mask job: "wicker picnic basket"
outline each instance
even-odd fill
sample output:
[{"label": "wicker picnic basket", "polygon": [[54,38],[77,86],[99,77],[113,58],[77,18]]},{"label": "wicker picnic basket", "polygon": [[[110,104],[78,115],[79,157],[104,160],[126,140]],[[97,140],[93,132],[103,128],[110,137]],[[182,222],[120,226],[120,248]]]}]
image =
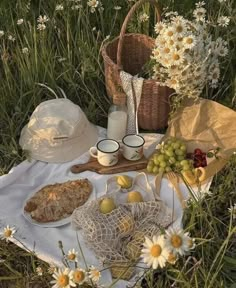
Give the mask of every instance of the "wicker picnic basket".
[{"label": "wicker picnic basket", "polygon": [[[157,2],[154,0],[140,0],[134,4],[128,13],[123,23],[119,37],[104,45],[102,49],[102,55],[104,60],[106,89],[109,96],[117,103],[124,103],[126,100],[126,95],[122,90],[122,86],[120,76],[120,71],[122,70],[133,75],[138,74],[141,70],[145,63],[149,61],[155,43],[154,39],[143,34],[131,33],[125,35],[126,28],[129,21],[136,9],[146,2],[154,5],[156,12],[158,21],[161,21],[160,11]],[[170,109],[169,102],[169,97],[174,91],[168,87],[159,85],[158,81],[151,79],[145,79],[143,83],[142,93],[140,103],[138,110],[138,119],[139,127],[143,129],[154,130],[167,127],[168,115]]]}]

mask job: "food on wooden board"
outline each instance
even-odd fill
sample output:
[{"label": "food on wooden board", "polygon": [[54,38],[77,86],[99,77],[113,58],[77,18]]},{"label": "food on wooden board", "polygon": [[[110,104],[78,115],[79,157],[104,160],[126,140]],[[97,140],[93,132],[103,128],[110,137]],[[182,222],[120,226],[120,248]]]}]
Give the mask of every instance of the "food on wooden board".
[{"label": "food on wooden board", "polygon": [[93,189],[92,183],[87,179],[79,179],[45,186],[35,193],[26,203],[24,208],[25,212],[30,213],[31,217],[38,222],[52,222],[60,220],[70,216],[74,210],[76,208],[83,205],[88,199]]}]

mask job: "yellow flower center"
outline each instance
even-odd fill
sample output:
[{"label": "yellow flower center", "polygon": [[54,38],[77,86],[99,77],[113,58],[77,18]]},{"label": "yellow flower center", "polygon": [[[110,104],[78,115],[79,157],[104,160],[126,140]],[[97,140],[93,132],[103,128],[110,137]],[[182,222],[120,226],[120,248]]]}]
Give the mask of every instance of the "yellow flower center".
[{"label": "yellow flower center", "polygon": [[178,235],[173,235],[171,238],[171,243],[174,248],[179,248],[182,244],[182,238]]},{"label": "yellow flower center", "polygon": [[173,54],[173,60],[177,61],[177,60],[181,59],[180,58],[179,54]]},{"label": "yellow flower center", "polygon": [[170,46],[174,45],[174,40],[170,40],[169,43],[169,45],[172,45]]},{"label": "yellow flower center", "polygon": [[168,31],[167,34],[169,37],[173,36],[174,33],[172,31]]},{"label": "yellow flower center", "polygon": [[9,229],[8,229],[4,232],[4,236],[8,238],[9,237],[11,237],[12,233],[13,232]]},{"label": "yellow flower center", "polygon": [[177,80],[173,79],[172,78],[171,83],[172,85],[176,85],[177,84]]},{"label": "yellow flower center", "polygon": [[93,277],[98,278],[100,277],[100,272],[97,270],[93,270],[92,273]]},{"label": "yellow flower center", "polygon": [[160,245],[156,244],[152,246],[150,253],[153,257],[159,257],[161,255],[162,249]]},{"label": "yellow flower center", "polygon": [[79,283],[83,281],[85,277],[85,273],[82,271],[75,271],[73,275],[73,278],[76,283]]},{"label": "yellow flower center", "polygon": [[176,262],[177,258],[175,254],[171,253],[169,253],[167,261],[172,264]]},{"label": "yellow flower center", "polygon": [[68,275],[60,275],[58,278],[57,283],[59,286],[60,287],[64,287],[68,285],[69,283],[69,279]]},{"label": "yellow flower center", "polygon": [[171,50],[167,47],[165,48],[164,49],[164,53],[168,54],[170,51]]},{"label": "yellow flower center", "polygon": [[76,259],[76,255],[73,253],[72,253],[67,256],[68,260],[72,260],[72,261]]},{"label": "yellow flower center", "polygon": [[187,44],[192,44],[193,43],[193,39],[191,38],[187,38],[186,41]]},{"label": "yellow flower center", "polygon": [[183,31],[183,27],[180,25],[179,24],[176,28],[176,30],[179,34],[180,33]]}]

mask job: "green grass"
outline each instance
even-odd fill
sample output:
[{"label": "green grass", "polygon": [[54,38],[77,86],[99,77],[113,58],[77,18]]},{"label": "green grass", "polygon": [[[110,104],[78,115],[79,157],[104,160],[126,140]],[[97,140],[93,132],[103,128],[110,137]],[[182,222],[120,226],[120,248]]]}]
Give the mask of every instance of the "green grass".
[{"label": "green grass", "polygon": [[[110,102],[105,89],[103,63],[100,53],[100,49],[109,34],[111,38],[118,35],[124,18],[133,2],[126,0],[102,0],[104,9],[91,14],[85,0],[81,1],[83,8],[76,10],[71,9],[72,1],[59,1],[65,7],[64,11],[55,12],[56,0],[40,1],[32,0],[27,10],[28,1],[20,0],[15,1],[1,0],[0,7],[0,29],[6,34],[0,38],[0,147],[0,175],[8,172],[12,166],[24,160],[26,156],[18,145],[19,136],[22,128],[27,122],[34,109],[41,101],[54,98],[53,93],[37,84],[42,83],[53,89],[62,98],[61,88],[65,92],[68,98],[80,105],[92,122],[106,127],[107,113]],[[236,202],[235,190],[236,160],[234,156],[225,169],[215,176],[211,189],[212,195],[205,198],[199,203],[192,203],[185,213],[184,226],[197,240],[197,246],[192,256],[183,258],[174,266],[164,270],[155,272],[158,276],[153,277],[153,271],[149,271],[144,287],[160,287],[233,288],[236,282],[236,247],[235,220],[230,219],[228,207]],[[216,0],[208,0],[206,5],[211,19],[215,18],[219,15],[225,15],[230,17],[230,25],[225,29],[216,29],[216,36],[222,36],[229,44],[229,53],[222,64],[220,85],[218,89],[206,89],[202,96],[222,103],[233,109],[236,109],[236,79],[235,75],[236,57],[236,15],[236,8],[235,1],[231,0],[221,4]],[[5,259],[0,265],[0,287],[51,287],[48,283],[50,276],[40,277],[35,272],[35,267],[39,264],[46,270],[47,264],[40,261],[33,255],[22,250],[11,244],[0,241],[0,258]],[[143,11],[149,13],[150,5],[145,5],[134,16],[128,27],[128,32],[139,32],[153,34],[153,10],[149,22],[142,24],[138,23],[138,16]],[[158,2],[162,9],[167,6],[185,16],[190,15],[196,1],[190,0],[177,1],[171,0],[162,0]],[[45,31],[38,31],[36,20],[39,15],[46,15],[50,18]],[[24,46],[30,50],[28,55],[21,53]],[[8,40],[8,35],[13,35],[16,39],[14,43]],[[24,23],[20,26],[16,24],[17,20],[24,18]],[[112,8],[116,5],[122,6],[121,10],[116,11]]]}]

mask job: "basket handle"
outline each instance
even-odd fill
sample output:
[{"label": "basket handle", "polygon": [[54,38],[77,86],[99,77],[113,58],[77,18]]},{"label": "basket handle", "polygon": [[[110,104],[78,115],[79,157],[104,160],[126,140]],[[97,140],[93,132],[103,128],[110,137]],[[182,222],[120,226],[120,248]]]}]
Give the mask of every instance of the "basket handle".
[{"label": "basket handle", "polygon": [[121,58],[123,48],[124,40],[124,36],[126,31],[127,25],[129,21],[133,15],[136,9],[140,7],[142,4],[147,3],[154,5],[156,11],[158,23],[159,22],[161,21],[161,15],[160,10],[158,4],[155,0],[140,0],[134,4],[129,11],[123,23],[119,37],[117,53],[117,64],[120,69],[122,69]]}]

